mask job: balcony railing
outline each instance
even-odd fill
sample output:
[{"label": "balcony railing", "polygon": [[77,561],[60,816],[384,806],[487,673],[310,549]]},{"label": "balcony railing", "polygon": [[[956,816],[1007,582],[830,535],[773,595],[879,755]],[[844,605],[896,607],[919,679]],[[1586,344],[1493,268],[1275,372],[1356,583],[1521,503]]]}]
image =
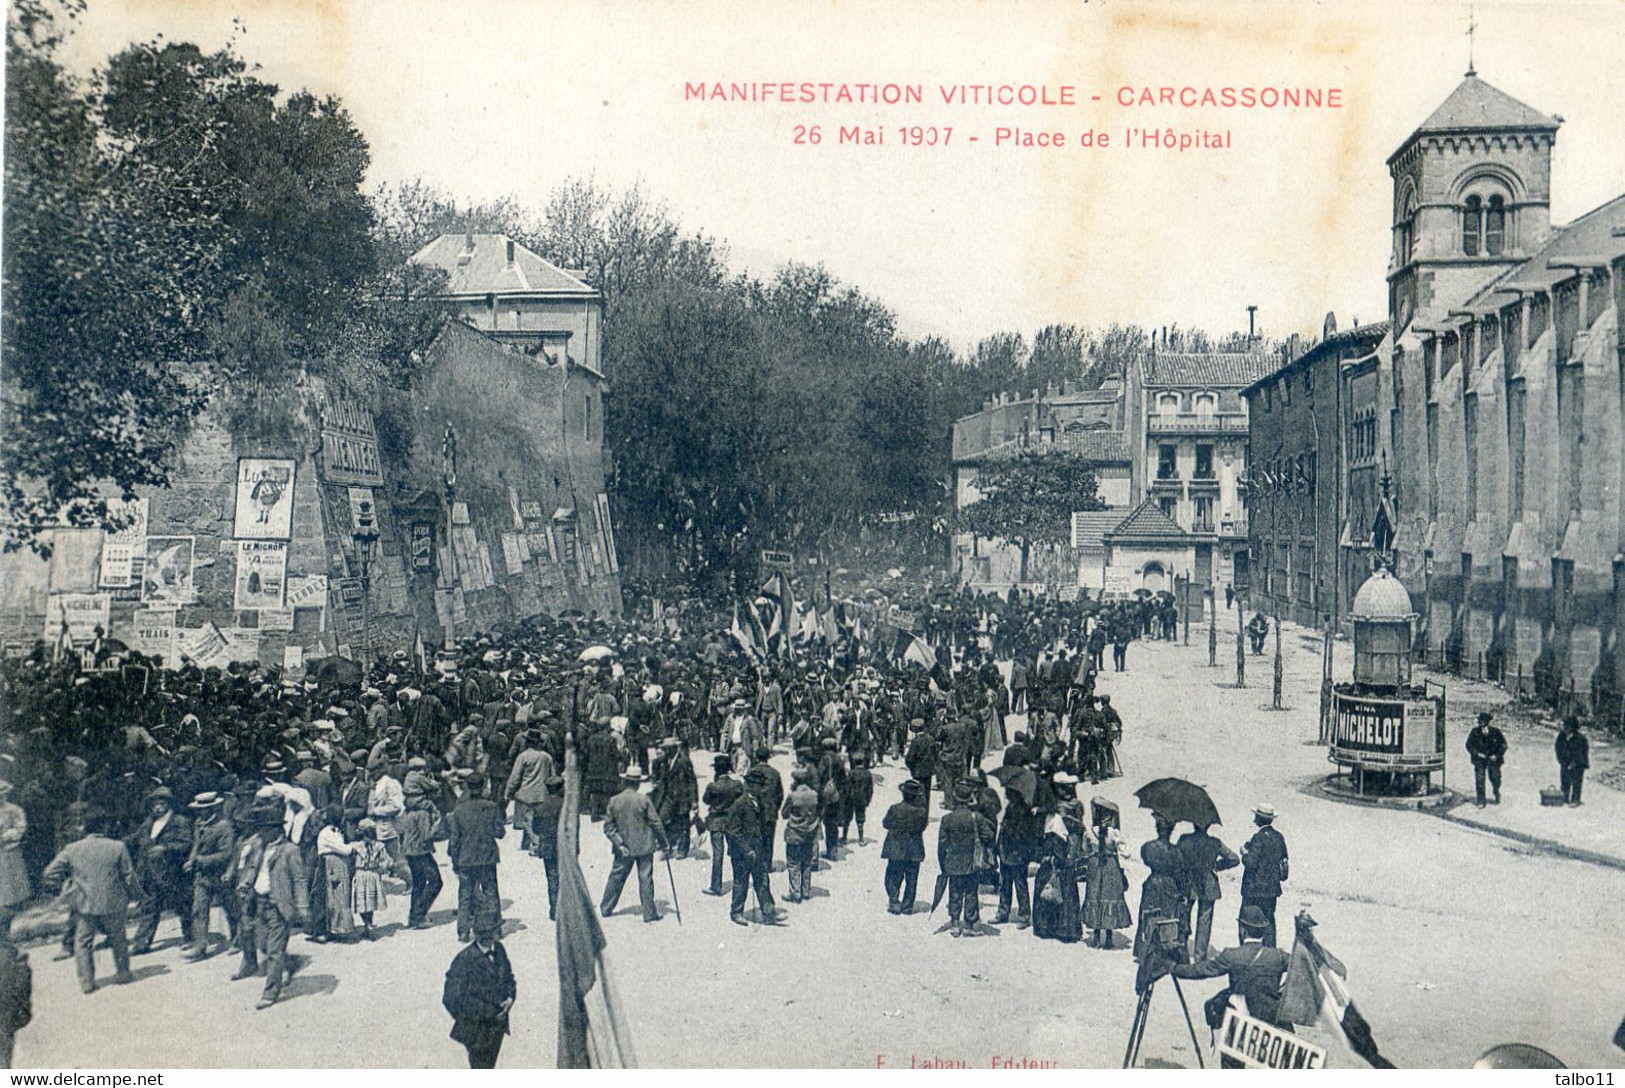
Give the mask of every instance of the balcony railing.
[{"label": "balcony railing", "polygon": [[1148,433],[1153,434],[1245,434],[1249,431],[1247,418],[1239,414],[1209,414],[1183,413],[1171,415],[1153,413],[1148,416]]}]

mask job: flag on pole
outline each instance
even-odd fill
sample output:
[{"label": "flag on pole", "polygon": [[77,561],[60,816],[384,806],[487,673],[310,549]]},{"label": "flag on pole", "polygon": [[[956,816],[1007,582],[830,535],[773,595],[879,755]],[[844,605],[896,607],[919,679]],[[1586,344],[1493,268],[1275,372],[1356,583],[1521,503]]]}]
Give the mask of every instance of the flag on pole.
[{"label": "flag on pole", "polygon": [[1285,980],[1279,1014],[1282,1021],[1301,1026],[1315,1026],[1374,1068],[1394,1068],[1393,1064],[1380,1054],[1368,1024],[1355,1006],[1346,984],[1347,971],[1343,964],[1320,945],[1313,933],[1314,921],[1304,912],[1299,914],[1296,923],[1296,937]]},{"label": "flag on pole", "polygon": [[753,661],[759,660],[762,655],[756,644],[753,630],[743,625],[740,620],[737,601],[733,607],[733,617],[730,629],[730,634],[746,655]]},{"label": "flag on pole", "polygon": [[632,1068],[636,1066],[629,1033],[616,1001],[606,964],[607,943],[578,861],[581,775],[574,748],[568,748],[565,763],[565,798],[558,829],[558,846],[560,887],[557,907],[556,942],[559,979],[559,1013],[556,1064],[558,1068]]},{"label": "flag on pole", "polygon": [[936,668],[937,660],[936,655],[929,645],[917,637],[904,633],[908,643],[902,654],[903,661],[917,663],[928,672],[932,671]]}]

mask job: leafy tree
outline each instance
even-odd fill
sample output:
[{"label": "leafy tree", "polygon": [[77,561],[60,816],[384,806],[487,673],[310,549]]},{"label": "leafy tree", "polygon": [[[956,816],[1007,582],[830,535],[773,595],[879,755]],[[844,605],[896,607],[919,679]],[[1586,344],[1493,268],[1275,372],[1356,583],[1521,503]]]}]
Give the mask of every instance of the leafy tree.
[{"label": "leafy tree", "polygon": [[4,310],[0,341],[5,378],[0,423],[5,439],[0,469],[7,519],[7,549],[28,545],[48,553],[47,527],[102,524],[107,515],[104,486],[130,497],[137,488],[165,485],[168,457],[207,395],[199,364],[208,354],[200,329],[224,259],[229,234],[216,215],[196,211],[191,192],[198,179],[167,158],[143,155],[137,147],[105,139],[95,94],[62,68],[55,54],[81,5],[26,0],[12,5],[7,25],[6,150],[4,169]]},{"label": "leafy tree", "polygon": [[1035,545],[1060,546],[1070,540],[1070,515],[1075,512],[1105,509],[1090,461],[1064,451],[1027,451],[1011,458],[992,462],[979,471],[974,486],[980,497],[959,511],[959,528],[976,536],[1005,540],[1021,548],[1021,579],[1026,580],[1030,549]]}]

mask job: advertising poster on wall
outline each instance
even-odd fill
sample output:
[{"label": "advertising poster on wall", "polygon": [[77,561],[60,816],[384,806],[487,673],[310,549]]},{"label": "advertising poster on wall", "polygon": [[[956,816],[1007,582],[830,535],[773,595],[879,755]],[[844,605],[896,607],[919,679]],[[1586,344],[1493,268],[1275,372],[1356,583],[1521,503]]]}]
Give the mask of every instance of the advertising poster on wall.
[{"label": "advertising poster on wall", "polygon": [[103,534],[100,529],[58,529],[53,532],[48,584],[50,593],[90,593],[96,589],[100,550]]},{"label": "advertising poster on wall", "polygon": [[60,637],[65,622],[71,641],[76,644],[88,643],[95,639],[98,626],[105,635],[108,628],[111,599],[107,594],[52,594],[48,599],[43,637],[52,644]]},{"label": "advertising poster on wall", "polygon": [[144,654],[160,656],[167,666],[176,663],[175,647],[177,610],[170,608],[153,609],[136,609],[133,615],[132,632],[132,648]]},{"label": "advertising poster on wall", "polygon": [[285,576],[287,544],[277,541],[237,541],[237,562],[235,584],[234,607],[238,610],[281,610],[284,604]]},{"label": "advertising poster on wall", "polygon": [[108,507],[110,518],[126,522],[126,528],[105,535],[102,545],[98,584],[103,589],[126,588],[133,584],[135,561],[144,552],[148,527],[148,499],[138,498],[127,502],[120,500],[109,500]]},{"label": "advertising poster on wall", "polygon": [[233,535],[240,539],[287,540],[291,534],[295,462],[289,460],[243,458],[238,462],[234,527]]},{"label": "advertising poster on wall", "polygon": [[195,602],[194,562],[195,538],[188,536],[183,537],[155,536],[147,539],[147,557],[142,573],[142,600],[149,603],[186,604]]}]

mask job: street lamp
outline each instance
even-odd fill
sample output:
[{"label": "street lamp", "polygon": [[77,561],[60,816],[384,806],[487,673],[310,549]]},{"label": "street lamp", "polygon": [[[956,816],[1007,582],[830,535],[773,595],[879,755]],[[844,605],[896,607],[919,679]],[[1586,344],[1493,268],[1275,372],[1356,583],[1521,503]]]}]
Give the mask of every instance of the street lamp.
[{"label": "street lamp", "polygon": [[358,504],[355,517],[355,526],[352,536],[357,551],[358,571],[362,589],[362,601],[363,621],[362,625],[363,647],[361,656],[363,667],[367,664],[367,650],[370,646],[370,614],[369,616],[372,551],[379,538],[373,504],[370,500],[364,500]]}]

